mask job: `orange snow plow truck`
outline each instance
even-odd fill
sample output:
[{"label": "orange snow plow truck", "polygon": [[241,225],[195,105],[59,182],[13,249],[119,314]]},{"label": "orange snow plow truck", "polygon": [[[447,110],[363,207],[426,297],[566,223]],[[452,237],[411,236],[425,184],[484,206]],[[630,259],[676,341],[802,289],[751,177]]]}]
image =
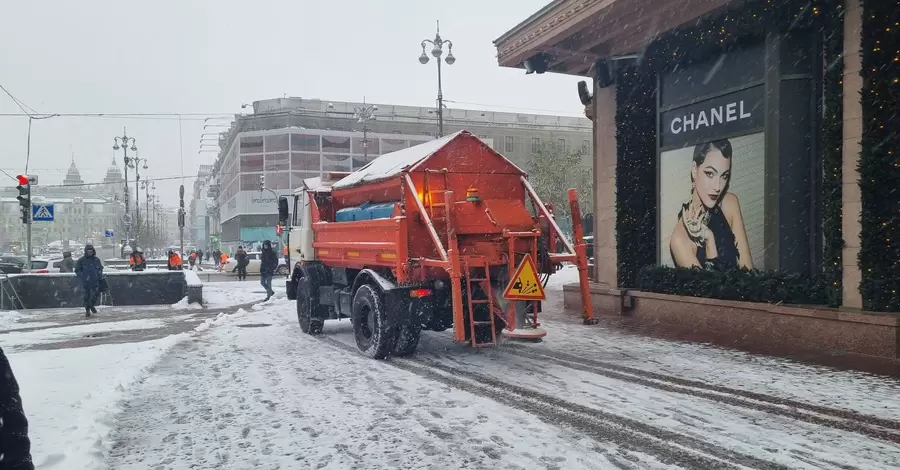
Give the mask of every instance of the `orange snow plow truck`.
[{"label": "orange snow plow truck", "polygon": [[[534,338],[546,334],[537,322],[547,278],[565,261],[578,265],[586,323],[594,323],[588,289],[586,252],[575,191],[568,190],[574,223],[574,244],[565,239],[550,210],[541,202],[522,170],[466,130],[377,158],[353,173],[327,173],[323,177],[309,179],[294,193],[292,221],[288,235],[293,268],[287,283],[288,299],[295,300],[301,331],[313,335],[321,334],[325,319],[350,318],[358,349],[375,359],[412,354],[417,347],[421,330],[441,331],[452,327],[455,341],[479,347],[497,344],[499,336]],[[287,220],[288,203],[280,202],[279,216]]]}]

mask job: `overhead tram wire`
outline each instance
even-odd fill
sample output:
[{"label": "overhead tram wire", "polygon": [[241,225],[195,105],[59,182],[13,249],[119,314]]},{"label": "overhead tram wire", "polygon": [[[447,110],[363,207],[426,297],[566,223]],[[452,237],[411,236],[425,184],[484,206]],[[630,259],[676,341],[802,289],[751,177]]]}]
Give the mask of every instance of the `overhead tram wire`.
[{"label": "overhead tram wire", "polygon": [[[97,186],[105,184],[101,182],[95,182],[93,183],[64,184],[56,184],[50,185],[42,184],[41,188],[79,187]],[[155,181],[164,181],[184,179],[190,179],[198,177],[189,175],[187,176],[172,176],[166,177],[146,178],[142,178],[141,181],[146,181],[150,182]]]}]

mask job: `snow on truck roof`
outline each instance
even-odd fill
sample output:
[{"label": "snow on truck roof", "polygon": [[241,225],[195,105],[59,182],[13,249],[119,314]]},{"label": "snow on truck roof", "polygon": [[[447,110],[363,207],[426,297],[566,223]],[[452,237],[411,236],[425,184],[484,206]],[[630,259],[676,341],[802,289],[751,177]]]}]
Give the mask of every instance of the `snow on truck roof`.
[{"label": "snow on truck roof", "polygon": [[362,183],[378,181],[390,178],[426,159],[463,133],[471,135],[468,131],[463,130],[447,136],[411,147],[382,155],[374,159],[363,167],[333,184],[332,188],[348,188]]}]

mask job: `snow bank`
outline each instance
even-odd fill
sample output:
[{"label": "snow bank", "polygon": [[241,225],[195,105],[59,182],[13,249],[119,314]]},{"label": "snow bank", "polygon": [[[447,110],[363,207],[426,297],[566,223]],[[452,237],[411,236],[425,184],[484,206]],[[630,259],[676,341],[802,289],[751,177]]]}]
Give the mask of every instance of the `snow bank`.
[{"label": "snow bank", "polygon": [[22,327],[17,324],[24,316],[24,315],[16,311],[0,311],[0,331],[5,330],[10,330]]},{"label": "snow bank", "polygon": [[180,300],[180,301],[176,303],[171,305],[171,308],[176,309],[203,309],[202,305],[194,303],[189,303],[187,295]]},{"label": "snow bank", "polygon": [[245,316],[248,313],[243,308],[239,308],[234,314],[227,314],[223,312],[219,313],[215,318],[209,318],[194,328],[194,335],[205,331],[212,327],[232,323]]},{"label": "snow bank", "polygon": [[203,284],[199,277],[195,271],[187,270],[189,271],[185,271],[185,280],[188,286],[202,286]]},{"label": "snow bank", "polygon": [[111,344],[82,348],[24,352],[8,354],[21,389],[21,394],[29,426],[33,457],[38,469],[104,469],[104,454],[111,446],[109,435],[114,427],[116,415],[121,411],[118,402],[130,386],[146,377],[148,371],[169,349],[187,336],[180,334],[156,340],[130,344]]}]

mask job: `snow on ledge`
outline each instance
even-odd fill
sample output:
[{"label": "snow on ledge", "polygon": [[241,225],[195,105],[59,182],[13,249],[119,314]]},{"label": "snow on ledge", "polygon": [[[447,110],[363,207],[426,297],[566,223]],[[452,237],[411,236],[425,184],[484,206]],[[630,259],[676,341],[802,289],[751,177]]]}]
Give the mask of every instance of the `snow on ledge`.
[{"label": "snow on ledge", "polygon": [[184,271],[185,276],[185,280],[187,284],[187,286],[192,287],[202,286],[203,284],[196,272],[188,270]]}]

